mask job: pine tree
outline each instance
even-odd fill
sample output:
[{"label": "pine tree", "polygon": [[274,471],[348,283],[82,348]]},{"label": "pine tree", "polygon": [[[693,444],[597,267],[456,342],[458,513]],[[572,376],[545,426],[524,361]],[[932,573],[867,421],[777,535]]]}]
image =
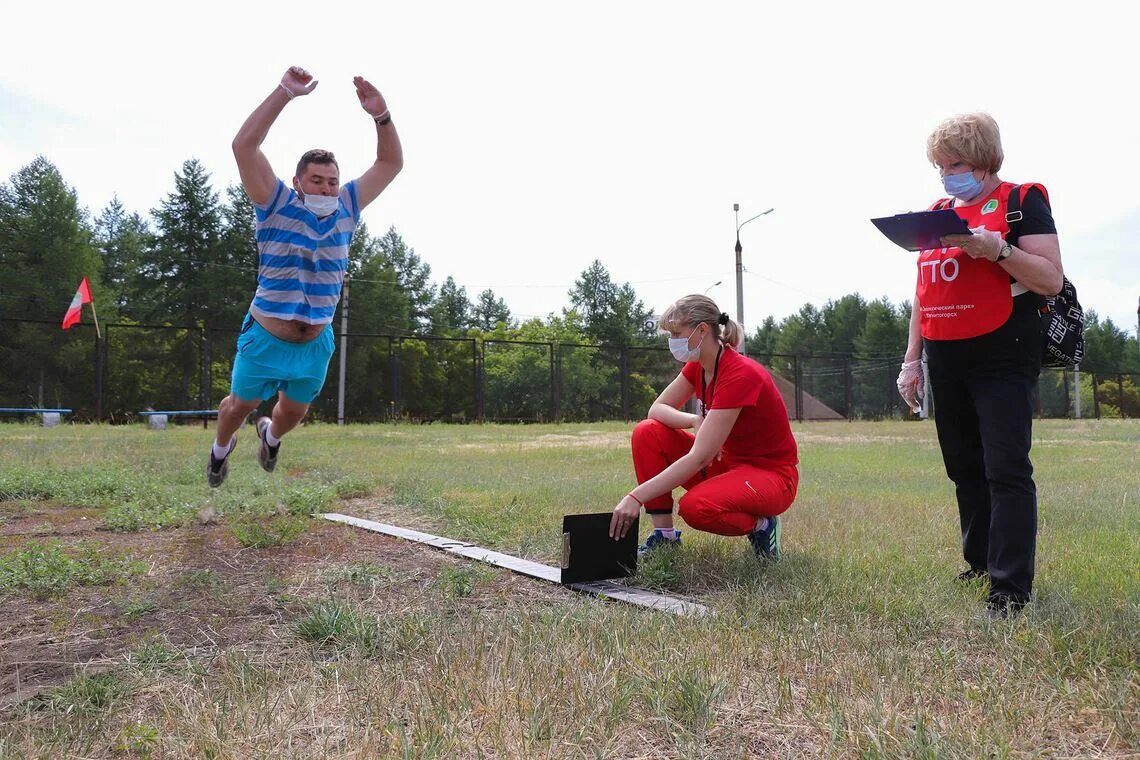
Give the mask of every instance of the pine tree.
[{"label": "pine tree", "polygon": [[89,277],[98,304],[107,297],[101,290],[100,260],[85,211],[79,207],[76,191],[66,185],[58,169],[42,155],[12,175],[9,184],[0,185],[0,316],[16,320],[45,320],[50,324],[6,323],[0,333],[0,396],[40,405],[67,405],[89,415],[93,410],[94,390],[94,335],[81,328],[63,332],[58,325],[82,277]]},{"label": "pine tree", "polygon": [[109,306],[115,306],[106,310],[106,318],[109,323],[118,316],[130,313],[130,284],[142,258],[150,233],[146,223],[138,213],[128,213],[116,195],[95,221],[95,239],[102,262],[102,284]]},{"label": "pine tree", "polygon": [[479,294],[473,307],[473,326],[487,333],[495,331],[501,325],[507,329],[511,329],[515,324],[508,307],[503,298],[497,298],[491,289],[486,289]]},{"label": "pine tree", "polygon": [[853,414],[862,417],[880,418],[897,415],[902,412],[902,405],[894,385],[907,343],[909,327],[909,308],[904,304],[896,309],[885,297],[867,304],[863,328],[855,341],[851,370],[856,404]]},{"label": "pine tree", "polygon": [[849,354],[854,352],[857,337],[863,329],[867,314],[867,306],[863,298],[858,294],[849,294],[836,301],[828,301],[820,313],[828,341],[828,350],[833,353]]},{"label": "pine tree", "polygon": [[467,296],[466,288],[456,284],[453,277],[448,276],[440,287],[438,295],[430,310],[431,332],[435,335],[450,335],[461,333],[473,324],[473,306]]},{"label": "pine tree", "polygon": [[768,315],[753,335],[746,340],[747,352],[750,356],[758,357],[762,359],[775,353],[780,329],[773,316]]},{"label": "pine tree", "polygon": [[417,332],[422,332],[430,328],[430,309],[435,297],[435,288],[429,283],[431,268],[406,243],[393,226],[377,242],[378,251],[383,255],[386,263],[394,272],[397,286],[404,294],[409,305],[413,329]]},{"label": "pine tree", "polygon": [[629,346],[640,340],[647,340],[652,336],[645,332],[645,323],[651,315],[628,282],[618,287],[600,261],[595,259],[575,283],[568,295],[573,307],[583,319],[587,338],[592,341],[610,346],[619,347]]},{"label": "pine tree", "polygon": [[170,350],[179,363],[181,370],[174,404],[184,405],[197,398],[196,404],[204,404],[209,393],[201,363],[206,349],[197,340],[219,328],[232,329],[252,295],[254,281],[248,260],[237,264],[240,259],[222,242],[225,231],[223,208],[210,184],[210,176],[196,158],[183,163],[181,173],[175,173],[175,188],[152,213],[156,229],[150,249],[138,271],[136,294],[143,306],[140,310],[145,319],[162,321],[191,329],[178,335]]}]

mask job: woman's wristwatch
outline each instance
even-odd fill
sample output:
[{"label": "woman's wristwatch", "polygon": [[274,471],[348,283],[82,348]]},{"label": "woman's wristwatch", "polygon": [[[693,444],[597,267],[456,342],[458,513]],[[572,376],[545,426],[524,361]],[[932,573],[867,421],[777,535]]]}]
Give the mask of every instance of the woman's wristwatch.
[{"label": "woman's wristwatch", "polygon": [[1003,243],[995,260],[996,262],[1000,262],[1010,257],[1012,253],[1013,247],[1008,241],[1002,240]]}]

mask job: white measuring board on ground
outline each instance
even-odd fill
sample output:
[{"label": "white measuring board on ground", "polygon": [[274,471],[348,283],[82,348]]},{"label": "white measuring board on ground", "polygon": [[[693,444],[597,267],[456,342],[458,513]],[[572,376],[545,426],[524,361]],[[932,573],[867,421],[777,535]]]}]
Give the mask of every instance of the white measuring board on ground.
[{"label": "white measuring board on ground", "polygon": [[[524,575],[560,585],[561,569],[477,546],[469,543],[395,526],[336,513],[321,514],[324,519],[431,546],[461,556],[511,570]],[[607,581],[565,584],[566,587],[578,592],[623,602],[685,617],[699,617],[713,614],[711,609],[699,603]]]}]

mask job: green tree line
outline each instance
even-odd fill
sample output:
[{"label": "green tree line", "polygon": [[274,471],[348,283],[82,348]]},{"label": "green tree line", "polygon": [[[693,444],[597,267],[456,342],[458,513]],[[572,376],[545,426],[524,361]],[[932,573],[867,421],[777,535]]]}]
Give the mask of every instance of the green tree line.
[{"label": "green tree line", "polygon": [[[252,204],[239,186],[216,190],[206,169],[196,158],[182,163],[165,198],[144,214],[126,208],[117,198],[93,216],[49,159],[40,156],[13,174],[0,188],[0,406],[63,406],[115,420],[149,407],[188,409],[214,405],[227,391],[234,339],[256,287],[257,258]],[[376,418],[399,415],[463,419],[471,417],[593,419],[641,413],[677,369],[651,325],[652,314],[629,283],[616,283],[600,260],[593,260],[568,290],[567,308],[520,322],[490,288],[472,296],[449,275],[436,285],[430,266],[393,227],[376,236],[362,223],[353,239],[348,270],[349,342],[345,359],[349,416]],[[818,307],[810,304],[779,321],[769,316],[746,340],[747,351],[830,406],[854,416],[887,416],[900,410],[892,387],[906,339],[909,306],[852,294]],[[1089,311],[1085,370],[1140,372],[1135,338]],[[86,313],[82,325],[65,332],[58,325],[82,277],[91,281],[101,323],[114,326],[97,342]],[[1108,379],[1104,403],[1121,398],[1120,382]],[[330,386],[316,412],[330,415]],[[330,384],[339,369],[334,358]]]}]

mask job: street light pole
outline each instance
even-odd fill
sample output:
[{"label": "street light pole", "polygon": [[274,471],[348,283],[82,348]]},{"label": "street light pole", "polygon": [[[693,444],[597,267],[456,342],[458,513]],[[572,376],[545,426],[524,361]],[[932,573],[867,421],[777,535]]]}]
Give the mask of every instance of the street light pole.
[{"label": "street light pole", "polygon": [[746,220],[742,223],[739,222],[739,204],[734,202],[733,206],[736,219],[736,232],[735,255],[736,277],[737,315],[737,321],[744,332],[743,307],[743,283],[742,246],[740,240],[740,229],[748,223],[775,210],[771,208]]},{"label": "street light pole", "polygon": [[740,240],[739,233],[741,226],[739,223],[739,203],[733,203],[736,226],[735,263],[737,311],[737,322],[743,327],[743,291],[742,276],[743,272],[742,259],[742,246]]}]

